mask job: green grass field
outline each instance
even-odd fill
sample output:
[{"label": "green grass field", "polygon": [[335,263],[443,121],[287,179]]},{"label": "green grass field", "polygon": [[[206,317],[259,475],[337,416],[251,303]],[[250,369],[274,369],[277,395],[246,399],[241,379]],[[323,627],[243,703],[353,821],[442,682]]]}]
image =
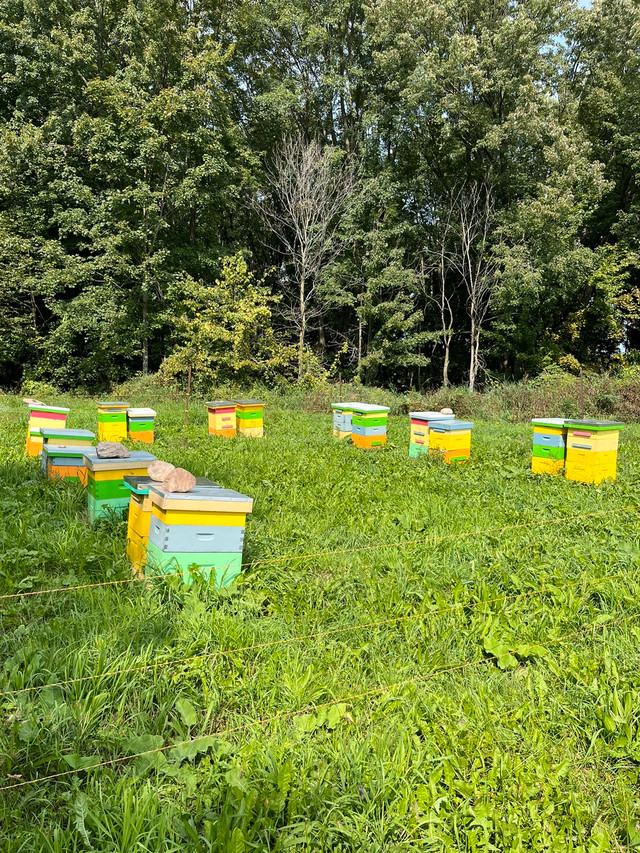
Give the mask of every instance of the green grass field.
[{"label": "green grass field", "polygon": [[[27,409],[18,398],[0,397],[0,622],[1,626],[0,849],[4,851],[221,851],[626,851],[640,847],[640,694],[639,429],[624,429],[616,483],[593,487],[530,474],[530,425],[475,424],[471,463],[455,468],[408,456],[408,418],[390,418],[389,443],[383,451],[363,451],[331,438],[331,416],[267,407],[264,440],[209,438],[203,407],[195,403],[186,429],[180,404],[148,401],[158,410],[155,454],[253,497],[241,582],[221,592],[198,582],[188,589],[172,578],[76,590],[67,588],[132,577],[125,556],[126,525],[113,520],[90,527],[82,487],[43,481],[38,462],[23,456]],[[71,427],[97,428],[93,401],[69,398]],[[65,589],[32,597],[20,594],[54,588]]]}]

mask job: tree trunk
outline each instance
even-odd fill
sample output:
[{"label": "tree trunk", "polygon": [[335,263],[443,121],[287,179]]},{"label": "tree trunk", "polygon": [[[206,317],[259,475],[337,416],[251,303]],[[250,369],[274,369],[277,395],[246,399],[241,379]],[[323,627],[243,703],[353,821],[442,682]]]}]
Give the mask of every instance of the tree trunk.
[{"label": "tree trunk", "polygon": [[148,375],[149,361],[149,346],[148,323],[148,294],[145,289],[143,292],[142,301],[142,327],[143,331],[142,346],[142,375],[144,376]]},{"label": "tree trunk", "polygon": [[475,389],[476,367],[477,361],[476,362],[475,343],[476,335],[475,322],[473,314],[471,318],[470,339],[470,362],[469,385],[469,390],[473,392]]},{"label": "tree trunk", "polygon": [[448,375],[450,360],[450,338],[445,338],[444,344],[445,348],[443,368],[443,387],[448,388],[450,383],[449,382],[449,375]]},{"label": "tree trunk", "polygon": [[298,348],[298,381],[302,381],[304,369],[303,363],[304,361],[304,349],[306,329],[306,305],[305,301],[306,289],[304,276],[301,276],[299,293],[300,326]]}]

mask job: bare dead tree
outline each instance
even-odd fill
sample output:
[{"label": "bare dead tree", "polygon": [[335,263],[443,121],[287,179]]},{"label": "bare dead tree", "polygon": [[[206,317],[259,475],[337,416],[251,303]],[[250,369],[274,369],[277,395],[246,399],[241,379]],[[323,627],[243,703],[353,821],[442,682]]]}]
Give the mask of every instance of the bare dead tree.
[{"label": "bare dead tree", "polygon": [[339,216],[355,184],[355,173],[351,162],[336,163],[335,153],[330,149],[323,149],[317,141],[307,143],[300,137],[285,140],[273,163],[266,173],[266,194],[259,202],[260,210],[269,229],[294,272],[296,298],[289,304],[289,314],[298,335],[298,380],[303,376],[305,343],[308,330],[324,313],[325,309],[317,294],[323,270],[340,254],[343,244],[338,233]]}]

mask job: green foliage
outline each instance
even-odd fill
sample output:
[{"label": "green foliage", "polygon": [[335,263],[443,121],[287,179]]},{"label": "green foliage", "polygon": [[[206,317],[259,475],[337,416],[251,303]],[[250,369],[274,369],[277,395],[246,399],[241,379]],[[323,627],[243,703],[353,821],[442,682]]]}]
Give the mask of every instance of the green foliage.
[{"label": "green foliage", "polygon": [[[640,464],[637,426],[623,430],[618,483],[594,487],[530,475],[531,426],[481,421],[474,428],[472,461],[459,469],[407,457],[407,415],[390,417],[388,446],[380,453],[363,452],[332,439],[330,415],[298,412],[300,387],[289,395],[268,391],[264,440],[211,439],[203,406],[194,404],[189,427],[183,427],[183,407],[147,382],[157,417],[156,453],[255,498],[255,511],[248,521],[243,575],[239,585],[220,592],[198,583],[188,590],[173,580],[64,591],[65,587],[129,579],[123,522],[87,523],[85,492],[75,485],[42,481],[38,462],[24,458],[25,407],[17,398],[2,396],[0,495],[0,595],[61,587],[57,594],[2,600],[0,691],[0,786],[73,770],[69,776],[3,792],[0,808],[0,843],[5,853],[145,850],[151,853],[281,849],[361,851],[418,850],[572,850],[581,853],[632,848],[638,836],[639,652],[640,545],[634,508]],[[71,397],[73,427],[95,428],[94,401]],[[456,535],[489,529],[484,535],[390,547],[394,543]],[[156,752],[98,769],[97,763],[166,747]],[[555,371],[544,381],[564,387],[574,380]],[[10,691],[75,679],[74,683],[23,693]],[[534,525],[563,516],[562,523]]]},{"label": "green foliage", "polygon": [[268,381],[278,374],[291,374],[296,351],[278,339],[273,326],[273,310],[279,300],[272,296],[262,282],[256,282],[242,254],[222,259],[222,275],[211,285],[189,279],[181,283],[181,299],[186,311],[175,321],[178,343],[161,365],[161,375],[170,379],[192,367],[205,383],[244,382],[260,379]]}]

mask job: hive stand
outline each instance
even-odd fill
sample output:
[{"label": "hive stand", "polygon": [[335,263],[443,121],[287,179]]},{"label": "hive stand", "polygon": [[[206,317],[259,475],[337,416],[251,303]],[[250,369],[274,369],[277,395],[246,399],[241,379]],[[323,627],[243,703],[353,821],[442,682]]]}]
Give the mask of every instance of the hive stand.
[{"label": "hive stand", "polygon": [[410,434],[409,457],[417,457],[424,454],[428,454],[429,448],[429,429],[431,424],[455,420],[454,414],[446,414],[435,411],[409,412],[411,428]]},{"label": "hive stand", "polygon": [[194,568],[198,575],[220,587],[229,585],[241,572],[246,515],[252,511],[253,499],[237,492],[215,486],[197,486],[186,493],[172,493],[163,490],[160,485],[150,485],[149,492],[151,503],[151,513],[147,554],[147,564],[152,572],[171,574],[181,570],[185,585],[192,583]]},{"label": "hive stand", "polygon": [[620,429],[624,426],[621,422],[597,420],[566,420],[567,438],[565,473],[566,478],[584,483],[597,484],[606,479],[616,480],[617,458]]},{"label": "hive stand", "polygon": [[123,401],[100,401],[97,403],[98,413],[98,441],[108,441],[119,442],[127,439],[127,410],[130,404]]},{"label": "hive stand", "polygon": [[567,432],[564,419],[552,418],[533,418],[532,422],[533,426],[533,441],[531,469],[533,473],[540,474],[559,475],[565,467],[566,446]]},{"label": "hive stand", "polygon": [[221,401],[212,401],[204,403],[208,413],[208,431],[209,435],[220,436],[230,438],[236,437],[236,406],[233,401],[223,400]]},{"label": "hive stand", "polygon": [[235,401],[236,415],[236,425],[238,432],[245,436],[257,438],[262,438],[264,433],[263,426],[263,416],[264,402],[256,399],[244,399]]},{"label": "hive stand", "polygon": [[124,483],[124,476],[146,476],[148,465],[157,459],[154,455],[144,451],[131,451],[128,458],[98,458],[96,448],[87,448],[84,453],[84,459],[87,469],[88,514],[93,523],[97,518],[106,517],[113,513],[122,516],[128,509],[131,492]]},{"label": "hive stand", "polygon": [[147,443],[154,443],[154,428],[156,412],[150,408],[128,408],[126,413],[127,417],[127,431],[129,440]]}]

